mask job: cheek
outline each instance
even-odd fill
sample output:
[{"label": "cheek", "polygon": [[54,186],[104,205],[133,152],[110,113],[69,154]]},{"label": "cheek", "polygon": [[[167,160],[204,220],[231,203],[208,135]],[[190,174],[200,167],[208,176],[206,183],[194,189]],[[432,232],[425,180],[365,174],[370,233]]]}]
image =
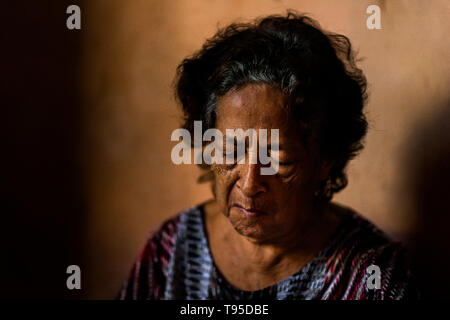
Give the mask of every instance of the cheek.
[{"label": "cheek", "polygon": [[305,172],[305,167],[300,164],[296,164],[288,168],[280,167],[277,177],[280,182],[283,186],[283,188],[290,190],[294,190],[299,189],[302,185],[306,184],[306,180],[308,180],[308,175],[306,171]]},{"label": "cheek", "polygon": [[279,170],[277,177],[278,183],[278,187],[282,196],[284,195],[284,198],[291,198],[291,196],[295,195],[294,198],[302,198],[308,194],[309,194],[314,185],[314,175],[312,171],[305,166],[299,164],[289,168]]},{"label": "cheek", "polygon": [[221,205],[226,205],[229,195],[234,184],[237,179],[237,175],[236,170],[231,169],[224,166],[215,164],[210,167],[214,175],[216,199]]},{"label": "cheek", "polygon": [[297,170],[290,169],[284,170],[285,169],[280,169],[278,175],[279,180],[283,186],[288,189],[295,189],[296,186],[299,185],[302,180],[301,178],[301,174],[302,173]]}]

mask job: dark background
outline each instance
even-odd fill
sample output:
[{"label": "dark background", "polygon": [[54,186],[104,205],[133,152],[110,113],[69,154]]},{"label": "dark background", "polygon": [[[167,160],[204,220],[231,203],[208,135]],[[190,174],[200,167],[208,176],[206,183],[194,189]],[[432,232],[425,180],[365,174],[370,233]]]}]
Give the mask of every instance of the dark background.
[{"label": "dark background", "polygon": [[78,298],[83,296],[83,290],[66,290],[66,267],[71,264],[79,264],[83,271],[83,247],[86,213],[82,185],[81,164],[79,160],[79,145],[81,117],[79,82],[81,38],[81,33],[66,29],[66,7],[71,4],[81,5],[81,1],[8,1],[1,4],[1,44],[2,77],[0,90],[2,110],[1,125],[2,154],[1,159],[1,204],[2,220],[0,224],[0,278],[0,298]]}]

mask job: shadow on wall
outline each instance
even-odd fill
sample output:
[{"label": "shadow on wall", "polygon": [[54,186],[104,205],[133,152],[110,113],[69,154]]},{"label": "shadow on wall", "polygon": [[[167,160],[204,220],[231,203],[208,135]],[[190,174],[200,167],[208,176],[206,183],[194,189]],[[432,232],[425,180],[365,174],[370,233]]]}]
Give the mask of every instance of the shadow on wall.
[{"label": "shadow on wall", "polygon": [[67,275],[66,270],[69,265],[76,264],[85,270],[84,246],[86,218],[82,175],[83,171],[79,161],[78,145],[82,131],[78,83],[79,50],[81,43],[81,33],[67,29],[65,24],[66,8],[72,4],[82,5],[80,0],[71,0],[35,2],[21,1],[5,2],[0,5],[2,12],[8,12],[2,20],[5,27],[0,29],[0,36],[4,45],[0,53],[3,77],[0,86],[2,113],[0,129],[2,144],[0,191],[1,214],[0,231],[0,299],[79,299],[86,296],[86,290],[69,290],[66,286]]},{"label": "shadow on wall", "polygon": [[406,173],[407,189],[410,193],[416,219],[416,227],[408,242],[410,247],[412,265],[423,299],[450,299],[450,279],[447,274],[450,269],[450,233],[448,229],[450,222],[450,142],[450,98],[437,110],[441,110],[430,119],[421,122],[412,133],[409,143],[409,150],[406,154],[405,162],[408,168]]}]

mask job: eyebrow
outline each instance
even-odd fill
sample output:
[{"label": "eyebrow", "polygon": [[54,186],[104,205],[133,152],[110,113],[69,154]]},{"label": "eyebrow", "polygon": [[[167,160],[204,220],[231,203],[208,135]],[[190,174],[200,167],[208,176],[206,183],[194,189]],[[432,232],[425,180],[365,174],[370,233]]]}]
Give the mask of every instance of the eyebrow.
[{"label": "eyebrow", "polygon": [[[286,150],[295,147],[295,143],[289,142],[285,142],[287,143],[279,144],[275,144],[274,147],[278,147],[278,150]],[[233,144],[236,142],[242,142],[242,140],[238,141],[237,140],[238,137],[234,136],[224,135],[225,139],[226,139],[226,143],[230,143]],[[272,145],[271,143],[267,144],[267,148],[268,150],[271,149]],[[269,138],[268,140],[270,140]]]}]

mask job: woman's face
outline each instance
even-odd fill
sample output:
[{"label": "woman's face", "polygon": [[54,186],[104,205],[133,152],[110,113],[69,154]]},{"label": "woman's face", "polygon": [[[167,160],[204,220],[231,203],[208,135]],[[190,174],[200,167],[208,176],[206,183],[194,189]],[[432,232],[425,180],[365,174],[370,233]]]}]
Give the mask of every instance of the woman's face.
[{"label": "woman's face", "polygon": [[264,84],[250,84],[238,90],[232,91],[218,99],[217,108],[216,128],[225,134],[227,129],[256,129],[268,129],[268,144],[270,140],[270,129],[279,129],[279,171],[274,175],[261,175],[259,159],[257,164],[250,164],[247,150],[244,164],[213,164],[211,168],[215,177],[214,185],[217,204],[222,212],[229,220],[237,232],[257,242],[277,242],[294,235],[314,211],[313,206],[313,195],[321,181],[328,176],[328,167],[319,162],[317,155],[317,146],[309,145],[302,141],[299,126],[288,115],[284,107],[284,100],[281,91]]}]

